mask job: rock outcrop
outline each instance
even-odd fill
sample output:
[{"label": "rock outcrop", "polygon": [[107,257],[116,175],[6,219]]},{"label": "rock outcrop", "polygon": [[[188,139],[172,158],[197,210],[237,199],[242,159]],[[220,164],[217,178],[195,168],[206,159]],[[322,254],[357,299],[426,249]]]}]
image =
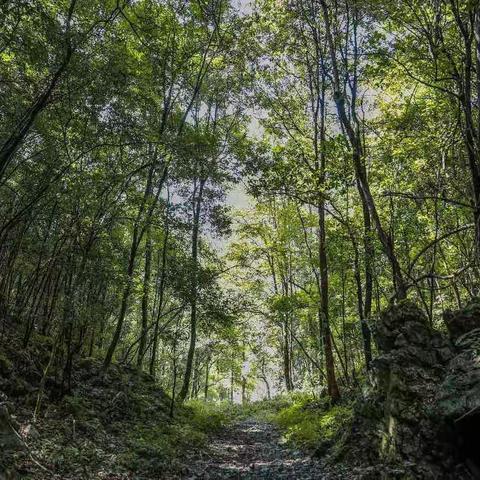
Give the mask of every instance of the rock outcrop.
[{"label": "rock outcrop", "polygon": [[434,479],[439,478],[472,478],[470,474],[477,475],[476,459],[471,447],[472,441],[469,425],[480,425],[480,301],[472,302],[459,312],[447,312],[444,320],[450,335],[443,335],[432,329],[426,317],[415,304],[405,301],[384,311],[376,331],[376,337],[379,355],[373,364],[378,378],[377,392],[383,411],[380,431],[379,450],[381,459],[389,463],[401,463],[407,466],[412,478]]},{"label": "rock outcrop", "polygon": [[378,378],[378,391],[383,409],[379,450],[381,458],[388,463],[402,462],[408,466],[415,478],[439,478],[444,471],[452,470],[454,466],[454,448],[444,441],[443,425],[436,421],[433,415],[438,386],[442,380],[446,363],[451,359],[453,354],[447,341],[431,329],[426,317],[418,307],[412,303],[405,301],[386,310],[382,316],[376,332],[376,339],[380,354],[373,364]]},{"label": "rock outcrop", "polygon": [[349,467],[357,465],[359,479],[429,479],[462,480],[480,478],[480,443],[478,439],[480,428],[480,300],[474,300],[458,312],[447,312],[444,318],[446,330],[441,331],[434,329],[418,306],[411,302],[404,301],[384,311],[375,328],[375,338],[379,353],[372,366],[371,383],[358,401],[352,430],[345,442],[342,459]]},{"label": "rock outcrop", "polygon": [[475,478],[480,478],[480,442],[478,437],[480,430],[480,300],[475,299],[460,311],[455,313],[447,312],[444,317],[453,345],[454,356],[448,363],[445,374],[437,392],[436,405],[436,415],[453,428],[453,435],[458,446],[459,454],[468,466]]}]

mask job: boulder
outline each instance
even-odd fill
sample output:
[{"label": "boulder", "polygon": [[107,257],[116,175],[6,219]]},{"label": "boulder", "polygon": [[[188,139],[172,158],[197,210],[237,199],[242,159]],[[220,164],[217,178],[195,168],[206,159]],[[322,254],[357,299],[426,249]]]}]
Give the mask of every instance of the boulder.
[{"label": "boulder", "polygon": [[465,307],[458,311],[453,312],[448,310],[444,313],[443,318],[451,338],[454,342],[463,335],[475,329],[480,328],[480,298],[473,298]]},{"label": "boulder", "polygon": [[458,337],[454,344],[456,353],[448,365],[446,374],[438,390],[437,399],[437,411],[442,417],[452,421],[457,421],[462,417],[476,412],[480,414],[480,327],[475,329]]},{"label": "boulder", "polygon": [[[359,478],[397,479],[392,472],[398,470],[398,478],[460,480],[480,478],[480,454],[478,450],[480,426],[480,300],[475,299],[458,312],[447,312],[444,317],[448,333],[434,330],[420,308],[410,301],[402,301],[383,312],[375,327],[374,333],[379,355],[372,362],[373,370],[370,375],[370,382],[357,400],[354,419],[343,449],[343,458],[350,465],[357,465],[363,473]],[[365,465],[381,465],[372,475],[366,475]]]},{"label": "boulder", "polygon": [[474,299],[463,309],[455,313],[449,312],[444,318],[451,337],[453,341],[454,354],[447,366],[445,375],[438,388],[435,408],[437,416],[445,421],[452,427],[452,437],[458,448],[459,455],[476,478],[480,478],[480,453],[478,449],[478,433],[480,429],[480,304],[478,299]]}]

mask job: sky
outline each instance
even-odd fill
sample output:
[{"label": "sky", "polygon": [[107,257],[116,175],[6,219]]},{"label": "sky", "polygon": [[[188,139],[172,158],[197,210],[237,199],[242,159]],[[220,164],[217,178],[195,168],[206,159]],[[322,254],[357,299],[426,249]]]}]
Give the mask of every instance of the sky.
[{"label": "sky", "polygon": [[233,3],[233,5],[237,7],[242,14],[246,15],[252,12],[253,8],[254,0],[235,0],[231,3]]},{"label": "sky", "polygon": [[243,183],[239,183],[228,193],[226,201],[227,205],[237,209],[248,209],[253,206],[253,202],[251,198],[246,192]]}]

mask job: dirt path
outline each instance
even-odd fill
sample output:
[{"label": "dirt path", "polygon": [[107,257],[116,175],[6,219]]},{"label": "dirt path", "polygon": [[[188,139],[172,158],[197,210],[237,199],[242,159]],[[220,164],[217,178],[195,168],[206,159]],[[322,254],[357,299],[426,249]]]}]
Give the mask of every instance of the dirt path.
[{"label": "dirt path", "polygon": [[190,480],[205,479],[272,479],[310,480],[323,478],[320,472],[319,462],[301,452],[290,449],[283,443],[280,433],[270,424],[256,420],[250,419],[233,425],[225,430],[212,441],[209,454],[194,462],[182,478]]}]

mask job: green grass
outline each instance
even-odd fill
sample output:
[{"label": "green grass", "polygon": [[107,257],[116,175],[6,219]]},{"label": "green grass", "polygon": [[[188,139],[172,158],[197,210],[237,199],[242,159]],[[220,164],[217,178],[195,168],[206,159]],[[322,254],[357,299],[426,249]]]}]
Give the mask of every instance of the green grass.
[{"label": "green grass", "polygon": [[309,396],[303,395],[296,395],[287,406],[283,406],[271,414],[270,419],[281,428],[287,441],[302,448],[310,450],[317,450],[323,445],[332,445],[349,426],[352,419],[353,413],[351,404],[342,404],[331,406],[325,401],[319,401]]},{"label": "green grass", "polygon": [[202,400],[191,400],[185,404],[185,410],[184,422],[194,430],[207,434],[214,433],[220,430],[225,426],[232,422],[236,417],[236,410],[235,406],[225,402],[206,402]]}]

